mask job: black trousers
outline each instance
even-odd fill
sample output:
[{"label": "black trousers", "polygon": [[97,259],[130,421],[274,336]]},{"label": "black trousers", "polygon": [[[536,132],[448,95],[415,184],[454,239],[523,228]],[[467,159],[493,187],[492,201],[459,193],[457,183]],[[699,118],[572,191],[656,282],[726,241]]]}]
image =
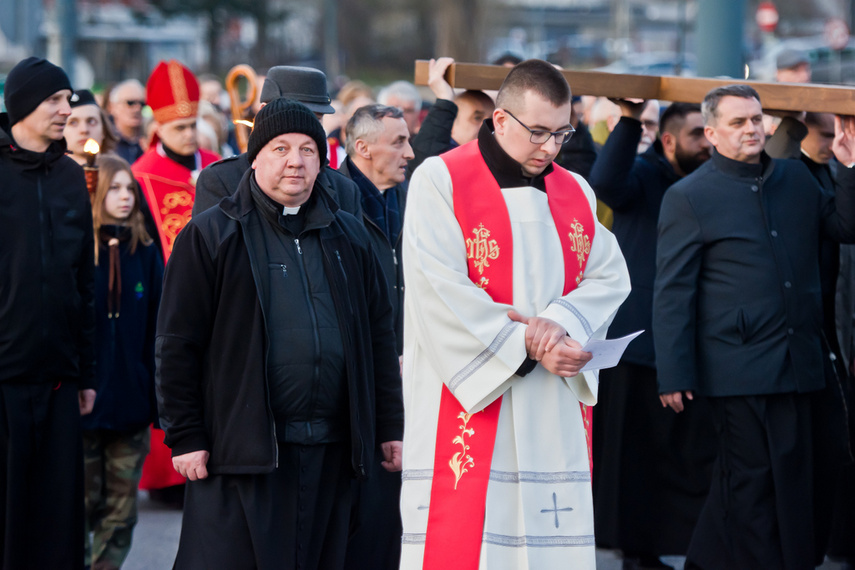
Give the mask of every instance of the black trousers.
[{"label": "black trousers", "polygon": [[0,508],[0,534],[2,541],[0,555],[3,570],[82,569],[84,564],[84,516],[83,459],[77,384],[69,381],[43,384],[0,384]]},{"label": "black trousers", "polygon": [[354,481],[354,504],[352,518],[353,528],[348,544],[345,566],[348,570],[398,570],[400,563],[402,536],[402,524],[400,512],[400,497],[402,481],[400,472],[389,473],[381,465],[383,455],[379,446],[375,451],[373,464],[369,467],[367,480]]},{"label": "black trousers", "polygon": [[789,394],[777,395],[709,398],[719,440],[719,456],[714,466],[711,489],[694,532],[687,556],[686,568],[741,570],[745,569],[794,570],[813,569],[814,532],[813,523],[813,468],[811,407],[810,394]]},{"label": "black trousers", "polygon": [[710,473],[715,456],[716,438],[708,403],[701,398],[685,402],[686,410],[679,414],[662,407],[658,395],[656,370],[651,367],[622,362],[616,367],[600,371],[599,402],[594,408],[593,447],[594,460],[593,487],[595,534],[598,546],[623,550],[625,556],[685,554],[710,486]]},{"label": "black trousers", "polygon": [[249,475],[210,475],[206,479],[187,483],[181,536],[174,568],[201,570],[237,570],[246,569],[275,570],[304,569],[335,570],[343,567],[351,507],[351,485],[350,446],[342,443],[309,446],[279,443],[279,466],[273,473]]}]

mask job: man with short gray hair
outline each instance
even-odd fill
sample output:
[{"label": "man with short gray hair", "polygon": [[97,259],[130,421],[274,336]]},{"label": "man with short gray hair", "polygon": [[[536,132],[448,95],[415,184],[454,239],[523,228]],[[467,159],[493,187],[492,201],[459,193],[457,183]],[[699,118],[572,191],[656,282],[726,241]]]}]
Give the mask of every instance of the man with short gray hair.
[{"label": "man with short gray hair", "polygon": [[684,397],[707,396],[712,411],[719,443],[712,485],[689,546],[686,568],[814,568],[813,475],[814,464],[812,395],[824,388],[827,359],[823,358],[821,289],[818,256],[821,237],[851,244],[855,239],[855,129],[853,118],[836,118],[833,152],[841,163],[836,197],[825,194],[802,162],[769,158],[764,149],[765,140],[760,99],[756,91],[747,85],[731,85],[710,90],[702,104],[706,136],[714,148],[711,159],[667,190],[661,205],[653,315],[654,341],[661,403],[681,413]]},{"label": "man with short gray hair", "polygon": [[[413,156],[406,123],[400,108],[373,104],[358,108],[347,124],[346,146],[348,155],[339,170],[354,181],[359,189],[364,222],[387,284],[395,320],[397,355],[403,353],[403,295],[404,291],[400,241],[407,187],[406,176],[407,163]],[[399,504],[401,481],[400,474],[387,472],[376,462],[369,466],[369,479],[357,488],[356,528],[351,536],[348,549],[349,567],[361,567],[378,569],[397,569],[400,556],[402,531]]]}]

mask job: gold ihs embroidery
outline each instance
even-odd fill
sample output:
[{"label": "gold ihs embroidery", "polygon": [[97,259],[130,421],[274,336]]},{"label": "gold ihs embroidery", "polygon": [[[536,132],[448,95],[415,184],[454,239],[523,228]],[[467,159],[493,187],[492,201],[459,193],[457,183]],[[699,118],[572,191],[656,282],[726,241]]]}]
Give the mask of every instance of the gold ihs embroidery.
[{"label": "gold ihs embroidery", "polygon": [[465,438],[473,436],[475,432],[473,428],[467,428],[468,423],[473,414],[460,412],[458,418],[463,421],[463,425],[459,426],[461,433],[454,438],[452,443],[461,446],[462,450],[455,453],[449,462],[449,466],[455,474],[455,483],[454,488],[456,491],[458,483],[464,474],[468,471],[467,467],[474,467],[474,459],[467,452],[470,446],[466,444]]},{"label": "gold ihs embroidery", "polygon": [[572,231],[568,234],[571,240],[571,251],[576,252],[580,268],[583,267],[586,257],[590,254],[591,248],[590,239],[584,232],[584,227],[575,217],[570,227]]},{"label": "gold ihs embroidery", "polygon": [[474,264],[480,274],[484,274],[484,268],[489,266],[489,260],[494,260],[498,258],[500,252],[498,244],[495,239],[489,240],[490,230],[484,228],[483,224],[479,224],[479,227],[472,230],[476,237],[466,239],[467,254],[468,258],[474,260]]}]

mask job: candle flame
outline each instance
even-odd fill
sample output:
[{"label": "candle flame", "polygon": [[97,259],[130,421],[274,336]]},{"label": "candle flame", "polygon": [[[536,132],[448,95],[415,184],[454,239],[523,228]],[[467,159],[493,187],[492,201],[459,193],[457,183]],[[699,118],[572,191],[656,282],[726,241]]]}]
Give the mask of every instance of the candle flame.
[{"label": "candle flame", "polygon": [[252,121],[245,120],[241,119],[233,120],[234,124],[238,124],[249,127],[249,128],[253,128],[254,124]]},{"label": "candle flame", "polygon": [[96,154],[100,152],[100,147],[97,142],[93,139],[88,139],[84,146],[84,152],[92,154]]}]

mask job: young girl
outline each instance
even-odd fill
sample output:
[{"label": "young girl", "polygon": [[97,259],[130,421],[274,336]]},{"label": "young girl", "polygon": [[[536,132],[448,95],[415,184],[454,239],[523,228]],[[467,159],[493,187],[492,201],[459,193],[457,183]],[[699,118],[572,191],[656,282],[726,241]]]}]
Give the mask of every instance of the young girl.
[{"label": "young girl", "polygon": [[85,498],[88,530],[93,533],[91,545],[87,533],[87,553],[91,553],[91,569],[119,568],[130,550],[132,530],[137,521],[137,492],[143,461],[149,449],[148,426],[156,415],[154,388],[154,343],[156,318],[161,291],[163,264],[159,252],[144,228],[143,216],[139,209],[140,193],[129,166],[122,158],[107,154],[98,157],[99,179],[92,201],[96,249],[97,395],[92,413],[83,417],[86,493]]}]

